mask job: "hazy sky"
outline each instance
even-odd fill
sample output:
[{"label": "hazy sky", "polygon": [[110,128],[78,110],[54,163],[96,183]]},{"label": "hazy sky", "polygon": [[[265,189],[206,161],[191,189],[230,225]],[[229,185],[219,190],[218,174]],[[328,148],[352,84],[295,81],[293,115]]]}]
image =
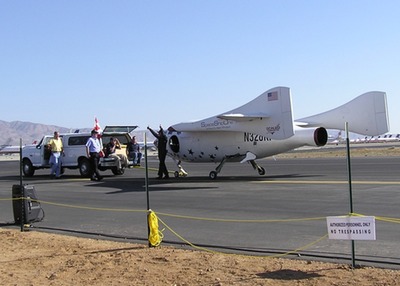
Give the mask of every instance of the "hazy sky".
[{"label": "hazy sky", "polygon": [[387,92],[391,133],[400,132],[400,22],[400,1],[364,1],[342,0],[328,1],[242,0],[120,1],[7,1],[0,1],[0,72],[1,120],[8,121],[20,120],[72,128],[93,127],[95,115],[102,125],[139,125],[142,130],[149,125],[156,129],[160,123],[165,127],[179,122],[205,118],[236,108],[275,86],[287,86],[291,88],[294,117],[299,118],[319,113],[338,106],[365,92],[378,90]]}]

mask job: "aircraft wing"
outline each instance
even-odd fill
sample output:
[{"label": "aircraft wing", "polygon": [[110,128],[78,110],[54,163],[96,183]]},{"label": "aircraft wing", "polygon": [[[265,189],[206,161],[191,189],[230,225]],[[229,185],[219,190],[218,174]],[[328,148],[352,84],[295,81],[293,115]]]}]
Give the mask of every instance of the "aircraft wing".
[{"label": "aircraft wing", "polygon": [[389,124],[387,108],[386,93],[384,92],[373,91],[362,94],[351,101],[343,105],[329,111],[312,116],[300,119],[295,121],[295,125],[302,127],[315,127],[322,126],[328,129],[334,129],[343,130],[345,127],[345,122],[348,122],[349,131],[360,134],[373,136],[383,134],[389,131]]},{"label": "aircraft wing", "polygon": [[257,134],[263,136],[273,139],[285,139],[294,135],[290,89],[286,87],[276,87],[265,92],[256,98],[242,106],[222,114],[205,119],[193,122],[181,123],[173,125],[168,129],[169,131],[186,132],[221,131],[239,131]]},{"label": "aircraft wing", "polygon": [[262,118],[268,118],[270,117],[266,114],[258,113],[260,114],[223,114],[216,117],[218,118],[228,120],[236,121],[240,122],[247,121],[251,121],[256,120]]}]

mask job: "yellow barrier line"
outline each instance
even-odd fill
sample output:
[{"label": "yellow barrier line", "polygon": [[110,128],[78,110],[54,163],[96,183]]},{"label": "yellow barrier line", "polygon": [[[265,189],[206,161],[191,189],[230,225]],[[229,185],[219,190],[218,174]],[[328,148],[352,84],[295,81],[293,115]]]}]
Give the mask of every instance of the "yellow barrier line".
[{"label": "yellow barrier line", "polygon": [[328,237],[328,234],[325,234],[325,235],[321,237],[315,241],[308,244],[302,247],[300,247],[292,251],[289,251],[285,253],[272,256],[270,256],[274,258],[281,257],[291,254],[298,253],[298,252],[306,249]]},{"label": "yellow barrier line", "polygon": [[227,255],[231,255],[249,257],[271,258],[273,258],[282,257],[290,254],[297,253],[302,250],[304,250],[316,244],[321,241],[327,237],[328,237],[328,234],[327,234],[308,244],[291,251],[286,252],[286,253],[268,256],[256,256],[240,254],[236,254],[230,253],[220,252],[208,249],[208,248],[198,246],[192,243],[180,235],[170,227],[158,216],[158,220],[169,230],[177,237],[184,242],[192,247],[196,249],[202,250],[210,253]]},{"label": "yellow barrier line", "polygon": [[[400,223],[400,218],[393,218],[387,217],[375,216],[375,219],[381,221],[396,223]],[[361,217],[366,215],[361,214],[353,213],[349,215],[359,216]]]},{"label": "yellow barrier line", "polygon": [[396,223],[400,223],[400,219],[396,218],[379,217],[377,217],[375,218],[378,220],[388,222]]},{"label": "yellow barrier line", "polygon": [[[27,199],[29,198],[17,197],[19,198],[14,198],[0,199],[0,201],[13,201],[18,200]],[[30,197],[29,199],[31,199]]]},{"label": "yellow barrier line", "polygon": [[147,210],[143,210],[123,209],[119,209],[103,208],[95,207],[81,206],[65,204],[49,202],[49,201],[38,200],[26,197],[24,198],[19,197],[21,198],[17,198],[3,199],[6,200],[19,200],[24,199],[28,200],[28,199],[39,203],[57,206],[64,207],[79,209],[83,209],[100,211],[104,211],[123,212],[143,212],[147,213]]},{"label": "yellow barrier line", "polygon": [[[158,212],[156,213],[168,217],[178,218],[183,219],[187,219],[203,221],[221,222],[244,223],[264,223],[295,222],[308,221],[325,220],[326,217],[301,218],[281,219],[273,219],[251,220],[229,219],[206,218],[202,217],[186,216],[166,213]],[[63,207],[92,210],[101,211],[124,212],[143,212],[147,213],[149,211],[147,210],[119,209],[105,208],[83,206],[79,206],[66,204],[56,203],[29,198],[25,197],[25,198],[20,197],[18,198],[14,198],[0,199],[0,201],[11,201],[24,199],[28,199],[37,202],[45,204]],[[395,218],[376,216],[375,219],[382,221],[396,223],[400,223],[400,218]],[[356,216],[366,216],[362,214],[352,213],[347,214],[341,217]]]},{"label": "yellow barrier line", "polygon": [[[159,214],[168,217],[205,221],[220,222],[245,223],[268,223],[289,222],[312,221],[319,220],[323,220],[327,217],[316,217],[302,218],[280,219],[225,219],[209,218],[189,216],[157,212]],[[34,200],[30,198],[30,200],[41,203],[51,205],[63,207],[101,211],[127,212],[147,212],[147,210],[118,209],[106,208],[91,207],[83,206],[79,206],[57,203],[39,200]],[[400,223],[400,218],[395,218],[376,216],[375,219],[382,221],[396,223]],[[29,199],[20,197],[18,198],[14,198],[0,199],[0,201],[12,201],[24,199]],[[353,216],[366,216],[362,214],[350,213],[342,217]]]},{"label": "yellow barrier line", "polygon": [[[255,181],[252,183],[261,184],[348,184],[348,181],[317,181],[298,180],[294,181],[290,180],[291,181],[279,180],[273,180],[269,181]],[[362,185],[364,184],[368,185],[372,184],[377,185],[400,185],[400,182],[390,181],[352,181],[353,184],[358,184]]]},{"label": "yellow barrier line", "polygon": [[305,218],[285,219],[280,219],[260,220],[247,220],[227,219],[206,218],[178,215],[159,212],[156,213],[164,216],[178,218],[184,219],[199,220],[206,221],[225,222],[229,222],[250,223],[255,223],[276,222],[287,222],[306,221],[319,220],[326,219],[326,217]]},{"label": "yellow barrier line", "polygon": [[140,210],[124,209],[120,209],[102,208],[95,207],[77,206],[65,204],[48,202],[49,201],[34,200],[40,203],[52,205],[56,206],[67,207],[71,208],[84,209],[100,211],[104,211],[123,212],[143,212],[147,213],[147,210]]}]

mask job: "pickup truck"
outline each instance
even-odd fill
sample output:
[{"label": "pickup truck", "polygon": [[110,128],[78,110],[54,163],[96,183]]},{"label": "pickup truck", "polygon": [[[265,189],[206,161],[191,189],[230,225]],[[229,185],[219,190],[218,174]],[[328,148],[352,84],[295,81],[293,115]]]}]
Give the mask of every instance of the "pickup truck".
[{"label": "pickup truck", "polygon": [[[63,141],[64,153],[62,159],[62,174],[65,168],[72,169],[79,169],[80,175],[83,177],[90,177],[92,170],[89,159],[87,158],[86,151],[86,143],[89,137],[91,136],[90,133],[68,133],[64,134],[59,134]],[[49,161],[50,155],[51,153],[47,146],[49,142],[53,137],[52,135],[45,135],[37,145],[23,147],[21,156],[22,158],[22,168],[24,176],[28,177],[32,177],[37,169],[43,169],[50,168]],[[131,132],[138,127],[136,126],[106,126],[102,134],[102,140],[106,145],[111,137],[117,138],[121,144],[121,149],[117,149],[117,153],[127,154],[126,148],[128,143],[131,141]],[[122,165],[120,169],[115,158],[109,158],[101,157],[99,164],[99,170],[103,171],[107,170],[111,170],[114,175],[122,175],[127,167],[133,165],[133,161],[128,161],[128,166],[125,166],[121,161]]]}]

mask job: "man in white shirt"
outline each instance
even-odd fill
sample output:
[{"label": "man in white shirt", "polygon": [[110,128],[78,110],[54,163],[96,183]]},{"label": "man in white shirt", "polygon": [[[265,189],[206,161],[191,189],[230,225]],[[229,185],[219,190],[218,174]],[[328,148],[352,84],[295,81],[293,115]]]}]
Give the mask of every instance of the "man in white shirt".
[{"label": "man in white shirt", "polygon": [[98,167],[100,157],[101,147],[101,143],[98,138],[98,133],[95,129],[91,131],[91,136],[88,140],[86,144],[86,150],[87,156],[91,162],[92,170],[91,180],[94,181],[99,181],[103,179],[99,172]]}]

